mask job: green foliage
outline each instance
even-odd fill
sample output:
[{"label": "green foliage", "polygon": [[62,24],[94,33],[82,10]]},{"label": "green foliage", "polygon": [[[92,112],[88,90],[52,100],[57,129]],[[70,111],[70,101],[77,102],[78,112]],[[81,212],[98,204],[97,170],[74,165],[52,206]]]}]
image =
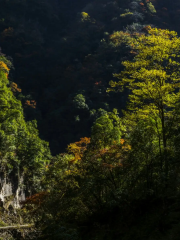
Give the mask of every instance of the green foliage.
[{"label": "green foliage", "polygon": [[[43,182],[47,192],[46,197],[40,201],[40,207],[33,206],[37,212],[38,223],[42,230],[42,238],[58,238],[63,237],[69,239],[69,237],[80,239],[104,239],[106,234],[109,239],[120,238],[124,240],[137,239],[162,239],[164,233],[175,236],[177,232],[177,225],[172,222],[179,218],[179,213],[175,216],[173,215],[174,207],[178,202],[179,190],[179,174],[180,170],[178,165],[179,153],[179,91],[179,83],[180,66],[179,61],[180,41],[175,32],[171,32],[167,30],[152,29],[147,27],[148,34],[137,34],[133,37],[128,34],[125,41],[130,50],[135,52],[135,56],[131,61],[123,61],[124,69],[120,74],[114,74],[120,81],[111,83],[111,87],[115,87],[121,90],[126,87],[129,91],[129,101],[124,116],[120,118],[117,111],[106,112],[95,121],[92,128],[91,139],[85,138],[78,142],[70,144],[67,148],[68,152],[57,156],[47,170]],[[112,39],[117,45],[121,43],[122,33],[114,33]],[[78,95],[78,99],[84,103],[82,95]],[[166,230],[173,225],[173,231]]]},{"label": "green foliage", "polygon": [[127,12],[125,13],[120,15],[120,17],[124,18],[125,17],[129,17],[129,16],[134,14],[131,12]]},{"label": "green foliage", "polygon": [[90,20],[90,17],[88,13],[84,12],[82,12],[81,15],[81,21],[84,22]]},{"label": "green foliage", "polygon": [[75,96],[73,102],[76,108],[81,109],[88,109],[88,105],[86,104],[86,100],[84,96],[81,94],[79,94]]},{"label": "green foliage", "polygon": [[147,2],[147,6],[150,12],[152,13],[156,13],[156,10],[153,4],[151,3],[153,2],[149,2],[148,4]]},{"label": "green foliage", "polygon": [[153,142],[159,142],[158,151],[162,158],[161,161],[161,170],[165,175],[165,184],[167,187],[167,182],[170,172],[170,166],[172,163],[169,156],[170,152],[171,138],[171,133],[173,129],[179,127],[179,116],[177,110],[180,97],[179,86],[180,88],[180,81],[179,77],[180,71],[179,55],[180,47],[180,40],[175,32],[171,32],[167,30],[152,29],[149,26],[148,31],[148,35],[142,34],[132,40],[130,44],[132,48],[136,53],[136,55],[132,61],[126,61],[122,63],[126,69],[119,74],[113,74],[121,81],[110,83],[112,87],[117,87],[122,90],[124,87],[130,89],[129,102],[127,107],[128,111],[126,115],[127,119],[126,123],[129,124],[131,130],[139,121],[143,121],[149,124],[149,119],[151,124],[149,127],[152,128],[155,134]]},{"label": "green foliage", "polygon": [[4,62],[0,62],[1,63],[0,76],[0,90],[1,94],[0,99],[0,153],[1,171],[7,173],[14,172],[14,174],[24,175],[26,180],[25,180],[27,184],[31,184],[32,189],[39,187],[37,183],[40,179],[46,161],[50,158],[50,154],[48,144],[39,138],[38,133],[36,122],[30,122],[26,123],[24,119],[22,105],[21,107],[21,102],[16,99],[11,90],[8,86],[9,82],[7,76],[7,67]]},{"label": "green foliage", "polygon": [[[176,117],[176,106],[179,100],[179,90],[178,92],[180,82],[179,78],[180,68],[180,64],[178,61],[179,57],[180,41],[175,32],[171,32],[166,30],[150,29],[149,31],[149,35],[141,35],[136,39],[132,40],[131,45],[132,49],[137,53],[133,61],[128,61],[122,62],[126,69],[120,74],[115,74],[113,75],[121,80],[117,83],[115,82],[111,82],[111,87],[118,87],[122,88],[127,87],[130,91],[128,109],[134,113],[138,117],[145,120],[150,116],[157,123],[159,118],[162,126],[156,125],[161,128],[157,130],[161,132],[166,130],[162,128],[168,128],[168,118],[171,122],[174,115]],[[161,134],[168,134],[168,130]]]},{"label": "green foliage", "polygon": [[97,119],[92,128],[91,143],[92,144],[93,144],[98,148],[100,149],[105,148],[114,143],[115,142],[119,143],[120,142],[121,132],[121,123],[119,118],[117,114],[118,114],[116,110],[114,110],[114,112],[106,114]]},{"label": "green foliage", "polygon": [[[25,175],[26,191],[44,190],[31,198],[31,202],[27,207],[31,214],[31,219],[35,219],[42,230],[41,239],[99,239],[146,240],[163,239],[178,239],[179,235],[179,156],[180,152],[179,125],[179,76],[180,72],[179,57],[179,39],[175,33],[167,30],[151,29],[142,24],[151,24],[179,29],[178,1],[163,1],[163,8],[160,0],[154,2],[137,0],[133,1],[119,0],[111,2],[105,0],[93,1],[85,7],[85,1],[71,2],[71,9],[68,1],[44,0],[10,1],[2,0],[0,26],[2,47],[14,58],[16,68],[15,81],[21,86],[24,93],[16,96],[23,101],[27,120],[37,118],[41,134],[44,138],[49,139],[54,153],[62,151],[69,142],[77,141],[81,136],[90,136],[90,129],[93,123],[90,144],[89,138],[70,144],[66,153],[51,158],[48,145],[38,137],[36,121],[24,122],[21,104],[12,94],[7,77],[11,64],[2,54],[0,68],[0,158],[2,171]],[[119,79],[119,83],[111,82],[112,87],[116,87],[122,92],[105,92],[112,74]],[[120,118],[117,112],[108,112],[115,107],[121,111],[129,93],[129,101],[124,117]],[[74,9],[82,3],[77,12],[84,11],[75,18]],[[37,109],[29,100],[37,100]],[[156,12],[157,18],[153,17]]]}]

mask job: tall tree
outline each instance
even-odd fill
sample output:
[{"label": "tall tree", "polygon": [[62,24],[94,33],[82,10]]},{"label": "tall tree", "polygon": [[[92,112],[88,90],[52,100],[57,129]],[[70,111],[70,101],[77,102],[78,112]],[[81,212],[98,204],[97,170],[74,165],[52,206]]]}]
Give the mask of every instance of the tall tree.
[{"label": "tall tree", "polygon": [[163,30],[155,28],[147,27],[147,34],[140,34],[130,41],[130,46],[136,55],[132,61],[124,61],[123,64],[125,68],[120,74],[113,74],[121,81],[117,82],[110,81],[111,87],[117,87],[121,89],[128,88],[130,92],[129,97],[129,102],[127,107],[128,111],[126,114],[127,116],[130,112],[133,124],[134,119],[138,120],[150,121],[156,130],[157,136],[159,140],[159,151],[163,153],[163,158],[162,167],[165,173],[166,179],[168,178],[169,166],[169,162],[167,157],[168,145],[168,141],[170,138],[170,134],[173,128],[176,127],[179,122],[179,116],[177,113],[177,109],[180,96],[179,88],[180,86],[180,62],[179,64],[180,56],[179,54],[180,50],[180,38],[177,37],[177,33],[173,31]]}]

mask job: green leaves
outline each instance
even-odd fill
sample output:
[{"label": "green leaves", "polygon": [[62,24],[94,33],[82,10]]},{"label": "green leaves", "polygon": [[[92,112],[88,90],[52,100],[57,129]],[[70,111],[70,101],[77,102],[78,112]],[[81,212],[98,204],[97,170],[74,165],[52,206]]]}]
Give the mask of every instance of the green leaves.
[{"label": "green leaves", "polygon": [[156,163],[159,168],[158,172],[161,172],[162,180],[166,189],[171,167],[171,150],[172,133],[180,126],[178,109],[180,98],[180,93],[179,89],[180,85],[180,38],[178,38],[176,33],[171,31],[148,27],[148,34],[140,34],[135,38],[130,41],[130,46],[136,53],[136,55],[132,61],[125,61],[122,63],[126,69],[119,74],[113,74],[120,80],[119,82],[111,83],[111,87],[120,88],[128,88],[130,92],[129,96],[129,100],[125,114],[126,124],[132,136],[137,127],[143,120],[147,130],[151,129],[149,143],[152,147],[152,150],[149,150],[149,154],[145,151],[146,147],[142,145],[139,150],[135,150],[135,156],[140,151],[143,157],[152,159],[154,153],[158,154],[160,157],[156,159]]},{"label": "green leaves", "polygon": [[180,98],[179,88],[180,84],[180,77],[179,79],[180,71],[179,55],[180,47],[180,40],[175,32],[172,32],[167,30],[155,29],[149,28],[148,35],[142,34],[135,38],[130,40],[131,48],[137,53],[133,60],[134,61],[126,61],[122,63],[126,69],[119,74],[114,74],[114,76],[121,80],[117,83],[110,82],[111,86],[119,88],[125,87],[130,90],[128,109],[134,112],[142,118],[146,119],[148,114],[156,118],[158,116],[162,122],[166,120],[167,123],[169,117],[174,114],[174,109]]},{"label": "green leaves", "polygon": [[103,148],[107,147],[115,142],[118,143],[120,142],[121,132],[120,127],[121,129],[121,124],[120,119],[117,114],[116,110],[113,111],[115,112],[106,114],[97,119],[92,128],[91,143],[91,145],[93,145],[100,149]]},{"label": "green leaves", "polygon": [[26,123],[24,119],[22,105],[21,107],[21,102],[16,99],[8,85],[7,71],[10,71],[5,63],[0,61],[0,157],[1,171],[8,173],[13,170],[15,175],[18,168],[19,173],[24,175],[26,183],[31,182],[32,187],[39,185],[35,182],[37,178],[41,179],[41,176],[45,170],[45,166],[46,162],[50,159],[50,153],[49,148],[47,143],[43,141],[39,138],[38,133],[36,122],[30,122]]}]

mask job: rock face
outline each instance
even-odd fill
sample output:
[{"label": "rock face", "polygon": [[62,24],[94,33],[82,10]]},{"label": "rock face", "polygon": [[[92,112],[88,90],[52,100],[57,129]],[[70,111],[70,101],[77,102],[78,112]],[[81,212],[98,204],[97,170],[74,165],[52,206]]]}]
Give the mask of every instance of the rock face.
[{"label": "rock face", "polygon": [[23,185],[24,180],[23,176],[19,177],[9,176],[11,175],[7,176],[3,173],[0,173],[0,196],[1,204],[7,211],[10,206],[14,208],[15,209],[20,208],[20,203],[25,200],[25,192],[23,188],[24,183]]}]

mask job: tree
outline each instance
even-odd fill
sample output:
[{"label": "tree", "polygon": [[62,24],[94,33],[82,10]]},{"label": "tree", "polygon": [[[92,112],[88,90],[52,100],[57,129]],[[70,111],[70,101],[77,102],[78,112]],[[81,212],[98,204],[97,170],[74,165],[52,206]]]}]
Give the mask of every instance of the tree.
[{"label": "tree", "polygon": [[131,126],[140,120],[143,120],[147,122],[151,122],[151,126],[153,125],[156,130],[157,136],[159,140],[159,151],[164,153],[163,156],[162,169],[163,167],[167,181],[169,169],[169,163],[167,155],[168,151],[168,141],[170,141],[170,135],[173,128],[179,124],[179,116],[177,113],[178,104],[180,97],[179,86],[180,88],[180,62],[179,64],[180,56],[179,54],[180,50],[180,39],[174,31],[163,30],[149,27],[146,29],[148,34],[140,34],[130,41],[131,49],[136,52],[136,55],[132,61],[124,61],[123,64],[125,68],[120,74],[113,74],[121,81],[117,82],[110,81],[111,87],[116,87],[122,90],[124,88],[128,88],[130,92],[129,97],[129,104],[128,102],[126,117],[129,113],[129,121],[131,122]]},{"label": "tree", "polygon": [[39,138],[38,133],[37,126],[35,121],[30,122],[26,122],[24,118],[22,105],[20,101],[16,99],[9,85],[8,75],[9,69],[6,64],[8,60],[0,56],[0,160],[1,166],[0,170],[8,179],[8,174],[13,171],[13,176],[17,177],[19,182],[20,177],[24,175],[24,185],[26,182],[26,190],[31,190],[33,191],[38,188],[38,187],[42,172],[45,170],[46,160],[50,159],[50,153],[49,148],[47,143]]},{"label": "tree", "polygon": [[121,122],[116,109],[114,109],[113,112],[105,114],[96,120],[92,128],[91,141],[91,146],[92,146],[96,149],[100,149],[105,148],[111,145],[116,142],[119,143],[120,141],[122,126]]}]

